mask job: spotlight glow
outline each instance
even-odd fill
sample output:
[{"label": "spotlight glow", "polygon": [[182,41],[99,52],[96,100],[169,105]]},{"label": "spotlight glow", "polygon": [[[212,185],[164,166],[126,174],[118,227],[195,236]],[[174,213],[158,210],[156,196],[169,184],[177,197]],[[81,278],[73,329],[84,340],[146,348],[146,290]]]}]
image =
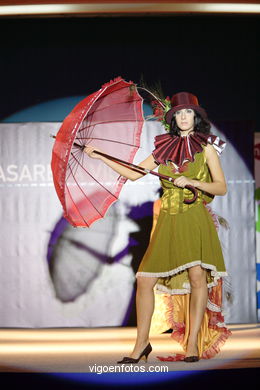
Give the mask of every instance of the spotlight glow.
[{"label": "spotlight glow", "polygon": [[38,15],[53,15],[76,14],[102,14],[100,15],[106,14],[157,13],[183,13],[187,12],[210,13],[260,13],[260,4],[234,3],[204,3],[200,4],[196,3],[144,3],[106,3],[84,4],[45,4],[0,6],[0,15],[5,16]]}]

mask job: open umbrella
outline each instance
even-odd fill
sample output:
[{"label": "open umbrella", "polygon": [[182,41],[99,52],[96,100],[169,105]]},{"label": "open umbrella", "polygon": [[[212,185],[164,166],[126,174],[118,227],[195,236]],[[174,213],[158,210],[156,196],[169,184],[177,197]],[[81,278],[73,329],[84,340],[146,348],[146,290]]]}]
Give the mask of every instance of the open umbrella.
[{"label": "open umbrella", "polygon": [[74,142],[79,145],[92,144],[110,153],[116,149],[116,145],[120,146],[117,150],[118,155],[131,163],[140,145],[140,139],[143,123],[142,98],[138,93],[133,82],[127,82],[119,77],[105,84],[96,92],[83,99],[72,111],[64,121],[56,136],[56,140],[53,149],[51,164],[55,188],[64,210],[64,217],[74,226],[89,226],[98,219],[104,216],[110,205],[117,200],[122,187],[126,180],[101,162],[90,158]]},{"label": "open umbrella", "polygon": [[[149,171],[137,166],[132,163],[140,144],[141,131],[144,123],[143,108],[143,99],[138,92],[136,86],[133,82],[127,82],[119,77],[102,86],[99,90],[82,100],[65,119],[55,138],[55,143],[53,148],[51,165],[54,183],[56,191],[64,210],[64,217],[75,227],[88,227],[96,220],[103,217],[108,209],[118,198],[123,185],[127,179],[121,176],[103,163],[102,161],[90,158],[83,150],[86,145],[93,145],[105,151],[106,156],[122,164],[130,165],[132,169],[137,169],[145,174],[150,173],[160,176],[157,172]],[[187,200],[188,204],[196,198],[195,190],[191,188],[195,195],[194,199]],[[162,176],[166,179],[172,180],[172,178]],[[110,155],[116,154],[115,158]]]}]

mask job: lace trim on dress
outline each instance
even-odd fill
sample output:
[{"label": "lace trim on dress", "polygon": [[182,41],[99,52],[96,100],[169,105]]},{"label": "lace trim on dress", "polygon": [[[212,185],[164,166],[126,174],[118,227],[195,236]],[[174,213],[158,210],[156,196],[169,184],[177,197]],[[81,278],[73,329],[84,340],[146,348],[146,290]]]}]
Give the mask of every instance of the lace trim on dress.
[{"label": "lace trim on dress", "polygon": [[[136,277],[140,276],[147,277],[166,277],[174,275],[187,269],[197,265],[201,265],[202,267],[211,271],[211,275],[215,278],[211,283],[207,283],[207,287],[210,288],[216,286],[218,283],[218,281],[221,277],[228,276],[228,272],[219,272],[214,265],[203,263],[200,259],[183,265],[171,271],[154,273],[150,272],[137,272]],[[170,289],[165,286],[159,285],[161,284],[156,284],[156,292],[159,293],[178,294],[187,294],[191,292],[190,283],[184,283],[182,289]]]},{"label": "lace trim on dress", "polygon": [[212,271],[212,275],[215,276],[219,275],[220,277],[223,276],[228,276],[227,272],[218,272],[215,266],[211,264],[204,263],[200,260],[195,260],[197,261],[190,262],[176,268],[172,270],[164,272],[138,272],[136,273],[136,277],[140,276],[151,277],[166,277],[171,276],[187,269],[188,268],[198,265],[200,265],[204,268],[210,269]]}]

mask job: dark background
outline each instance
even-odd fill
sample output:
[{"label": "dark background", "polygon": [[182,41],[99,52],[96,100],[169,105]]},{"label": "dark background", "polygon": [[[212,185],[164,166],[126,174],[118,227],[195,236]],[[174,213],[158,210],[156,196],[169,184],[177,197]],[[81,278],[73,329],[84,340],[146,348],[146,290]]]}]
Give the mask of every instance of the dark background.
[{"label": "dark background", "polygon": [[86,95],[100,88],[102,84],[119,75],[126,79],[139,83],[141,76],[150,85],[160,80],[165,96],[181,91],[188,91],[197,95],[202,106],[206,108],[211,121],[228,120],[248,120],[253,122],[254,131],[260,131],[260,122],[257,108],[258,88],[259,19],[259,15],[197,15],[187,14],[183,15],[154,17],[124,17],[4,19],[0,19],[0,46],[1,50],[0,65],[1,82],[0,121],[12,114],[27,107],[52,99],[77,95]]}]

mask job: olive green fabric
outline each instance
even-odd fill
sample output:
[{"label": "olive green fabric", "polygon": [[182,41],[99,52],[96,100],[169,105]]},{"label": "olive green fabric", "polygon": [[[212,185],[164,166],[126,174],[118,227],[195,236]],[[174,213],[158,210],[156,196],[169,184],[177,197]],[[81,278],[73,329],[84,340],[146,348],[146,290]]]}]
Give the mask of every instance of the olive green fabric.
[{"label": "olive green fabric", "polygon": [[[156,289],[173,294],[190,292],[190,285],[188,275],[188,268],[196,265],[200,265],[208,270],[207,275],[208,287],[216,285],[219,278],[226,275],[226,271],[220,243],[215,225],[211,215],[206,206],[214,197],[199,190],[197,200],[193,203],[188,205],[183,203],[183,199],[190,196],[190,191],[175,186],[170,182],[162,180],[163,195],[161,199],[161,208],[157,223],[146,252],[139,266],[136,276],[150,276],[159,277]],[[160,165],[159,172],[175,178],[181,175],[202,181],[210,182],[211,178],[206,162],[204,149],[203,152],[195,154],[194,162],[188,162],[182,172],[178,172],[172,165]]]}]

